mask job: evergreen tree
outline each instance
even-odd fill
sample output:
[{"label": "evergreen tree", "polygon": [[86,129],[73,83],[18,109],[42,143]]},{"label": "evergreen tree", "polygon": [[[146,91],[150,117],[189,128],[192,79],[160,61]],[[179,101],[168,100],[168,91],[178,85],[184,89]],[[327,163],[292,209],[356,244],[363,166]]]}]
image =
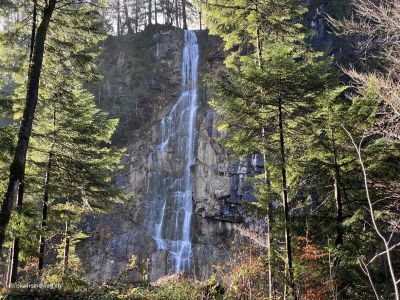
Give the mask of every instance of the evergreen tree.
[{"label": "evergreen tree", "polygon": [[[286,256],[288,260],[288,281],[293,290],[295,268],[300,276],[301,262],[292,262],[301,249],[290,249],[294,240],[297,246],[297,239],[290,239],[290,229],[294,236],[305,236],[318,241],[315,246],[332,253],[333,265],[323,258],[324,275],[327,280],[332,280],[335,286],[330,292],[332,297],[338,297],[337,290],[347,286],[346,292],[352,286],[358,289],[363,279],[356,259],[368,252],[367,247],[379,250],[379,243],[373,236],[373,228],[369,227],[365,235],[358,235],[367,216],[361,207],[365,204],[365,194],[357,157],[345,128],[360,140],[365,132],[370,131],[377,118],[376,94],[371,88],[363,100],[344,98],[343,93],[346,87],[341,87],[336,72],[332,72],[332,60],[312,51],[305,45],[304,30],[297,22],[301,22],[300,14],[305,11],[293,1],[253,1],[249,3],[245,1],[225,2],[210,1],[203,7],[211,32],[224,38],[226,50],[231,53],[225,61],[226,69],[221,79],[210,79],[214,96],[213,103],[222,119],[220,129],[228,134],[222,141],[224,145],[233,150],[236,155],[243,156],[253,153],[264,153],[267,179],[265,188],[260,188],[260,199],[268,199],[265,204],[259,203],[267,212],[276,205],[277,195],[283,195],[282,229],[286,236]],[[397,149],[395,145],[386,144],[389,150],[385,159],[374,145],[385,143],[378,135],[367,139],[363,148],[370,149],[367,160],[374,161],[374,171],[396,168],[388,162],[397,160]],[[375,197],[395,200],[393,189],[385,190],[374,186]],[[383,213],[388,223],[392,216],[387,204],[383,205],[376,210]],[[269,228],[272,240],[277,239],[277,228],[282,227],[275,221],[274,228]],[[304,286],[299,282],[298,292],[305,293]],[[381,182],[393,180],[381,175]],[[321,236],[327,236],[328,240],[317,239]],[[288,211],[294,212],[291,219]]]},{"label": "evergreen tree", "polygon": [[[237,47],[238,51],[228,58],[226,78],[215,85],[218,106],[225,123],[223,129],[229,133],[225,144],[235,149],[239,148],[242,153],[267,153],[265,162],[269,175],[268,181],[274,193],[282,195],[283,203],[283,216],[286,251],[288,279],[292,297],[296,298],[293,264],[293,256],[291,235],[289,199],[295,199],[295,195],[299,188],[298,179],[290,173],[290,157],[294,155],[292,145],[300,142],[300,138],[304,132],[308,122],[307,117],[315,107],[315,101],[327,87],[326,83],[329,75],[329,63],[324,63],[321,59],[303,46],[303,30],[300,24],[293,23],[296,17],[305,11],[292,1],[278,4],[274,7],[267,3],[260,1],[250,6],[241,1],[224,5],[212,3],[212,18],[217,18],[218,13],[215,7],[219,7],[227,23],[219,23],[214,27],[216,32],[222,27],[222,35],[227,42],[226,47]],[[234,24],[230,19],[234,13],[248,13],[247,17],[239,19],[246,24]],[[263,19],[269,11],[274,11],[271,18]],[[248,149],[242,145],[249,145]],[[235,9],[241,6],[242,10]]]},{"label": "evergreen tree", "polygon": [[[36,246],[35,235],[27,235],[26,231],[39,234],[39,270],[43,269],[44,261],[45,238],[49,235],[56,235],[59,226],[67,224],[73,228],[83,212],[91,210],[95,211],[111,203],[118,198],[123,199],[122,191],[111,183],[111,175],[119,163],[122,152],[110,146],[111,135],[115,130],[118,120],[108,120],[106,114],[97,109],[92,95],[85,91],[79,81],[59,75],[55,80],[49,81],[44,80],[32,136],[31,146],[28,152],[26,182],[28,183],[25,190],[27,207],[32,211],[40,204],[42,212],[40,220],[38,214],[32,215],[27,208],[21,211],[15,216],[12,228],[15,235],[24,237],[24,244],[21,249],[24,253],[24,257],[36,255],[32,247]],[[18,264],[18,255],[13,260],[15,275]],[[54,201],[55,210],[49,213],[48,209]],[[41,223],[41,231],[36,229],[39,219]],[[64,224],[58,224],[58,218],[65,220]],[[48,226],[48,220],[50,216],[51,229]],[[72,231],[68,229],[68,240]],[[57,72],[56,66],[51,72]]]},{"label": "evergreen tree", "polygon": [[[61,8],[46,16],[47,10],[53,11],[56,3],[50,3],[52,6],[41,13],[42,20],[36,30],[35,13],[32,23],[32,31],[20,26],[25,20],[18,20],[6,27],[3,36],[5,51],[10,60],[16,54],[7,52],[12,46],[20,55],[20,62],[19,69],[15,71],[15,82],[20,85],[15,91],[15,99],[21,99],[21,94],[27,94],[33,102],[28,105],[22,105],[19,101],[15,101],[16,119],[29,120],[26,124],[29,130],[25,132],[30,136],[32,132],[33,119],[37,106],[37,100],[44,101],[49,90],[54,88],[54,82],[65,81],[70,78],[78,82],[86,82],[97,78],[94,59],[98,52],[97,42],[102,38],[102,18],[98,7],[90,4],[83,4],[72,2],[65,3],[61,1],[57,3]],[[3,230],[7,226],[10,215],[13,199],[10,187],[18,187],[18,182],[22,182],[26,161],[27,141],[24,137],[23,147],[16,148],[16,152],[24,154],[21,158],[24,162],[24,168],[20,169],[19,178],[10,177],[9,190],[3,204]],[[34,51],[30,56],[29,45],[18,42],[22,35],[30,36],[35,47],[43,48]],[[33,86],[26,87],[23,74],[35,70],[35,78]],[[18,262],[18,247],[13,248],[17,249],[13,259],[14,263],[13,274],[16,274]],[[29,14],[29,9],[17,2],[16,7],[21,10],[21,14]],[[19,206],[21,206],[24,190],[22,187],[19,191]],[[21,116],[17,113],[21,111],[19,107],[31,107],[32,110],[25,110]],[[38,56],[39,64],[35,63],[35,52],[39,51]],[[46,56],[44,56],[44,46],[46,36]],[[35,6],[44,7],[42,3],[38,2]],[[46,68],[42,69],[43,57]],[[32,63],[26,58],[32,56]],[[14,166],[10,169],[15,173]],[[48,25],[51,29],[48,33]],[[26,118],[27,112],[30,117]],[[17,277],[13,277],[14,282]],[[15,161],[12,166],[16,165]]]},{"label": "evergreen tree", "polygon": [[19,205],[22,205],[23,183],[23,179],[25,171],[26,155],[28,148],[36,106],[37,105],[39,84],[43,60],[44,47],[49,24],[56,4],[56,0],[52,0],[46,5],[43,11],[43,16],[37,32],[32,60],[32,66],[29,71],[28,76],[28,85],[26,97],[26,104],[19,132],[19,136],[16,148],[14,153],[14,157],[10,167],[8,187],[2,203],[0,223],[0,252],[6,236],[6,229],[10,219],[14,199],[19,193]]},{"label": "evergreen tree", "polygon": [[[111,137],[117,126],[117,120],[108,120],[106,114],[97,109],[92,95],[83,90],[82,86],[78,81],[67,81],[59,82],[45,103],[50,103],[50,107],[44,107],[38,119],[37,128],[41,130],[37,132],[34,137],[38,146],[32,150],[32,157],[40,158],[35,163],[43,166],[42,171],[45,175],[44,185],[42,192],[42,230],[46,231],[49,207],[53,202],[58,209],[62,206],[65,222],[69,227],[74,225],[67,215],[75,215],[74,220],[80,215],[79,211],[97,210],[118,199],[123,199],[122,190],[113,185],[111,181],[111,176],[116,169],[120,161],[122,152],[110,146]],[[39,269],[43,269],[44,259],[45,236],[41,236],[39,242]],[[68,228],[66,238],[72,232]],[[51,218],[55,220],[59,217],[55,215]],[[40,159],[42,152],[47,153]]]}]

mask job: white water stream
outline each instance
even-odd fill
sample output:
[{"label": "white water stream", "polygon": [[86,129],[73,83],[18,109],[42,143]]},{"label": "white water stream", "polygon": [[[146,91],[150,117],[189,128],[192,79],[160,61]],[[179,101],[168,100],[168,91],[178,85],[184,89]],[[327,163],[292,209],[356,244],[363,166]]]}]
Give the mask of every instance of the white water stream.
[{"label": "white water stream", "polygon": [[183,52],[182,77],[182,94],[167,116],[161,120],[160,126],[162,142],[149,157],[150,169],[148,180],[146,197],[150,207],[149,220],[151,233],[157,244],[158,250],[167,250],[173,259],[173,272],[190,271],[190,266],[192,249],[191,236],[192,201],[192,185],[191,166],[195,164],[196,124],[196,114],[198,106],[198,70],[199,50],[196,36],[193,31],[185,31],[185,42]]}]

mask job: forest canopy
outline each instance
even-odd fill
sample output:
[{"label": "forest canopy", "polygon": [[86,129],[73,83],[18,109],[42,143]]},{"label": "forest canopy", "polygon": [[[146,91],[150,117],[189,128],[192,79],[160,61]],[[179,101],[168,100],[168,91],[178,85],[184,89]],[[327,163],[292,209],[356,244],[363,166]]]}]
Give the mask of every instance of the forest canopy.
[{"label": "forest canopy", "polygon": [[[12,287],[17,283],[61,283],[61,287],[43,291],[43,298],[73,294],[82,299],[400,299],[400,81],[400,0],[305,1],[297,0],[33,0],[2,0],[0,5],[0,249],[1,299],[18,299],[21,291]],[[244,160],[251,155],[260,155],[263,161],[262,174],[248,179],[255,198],[251,202],[240,198],[243,209],[252,220],[262,221],[263,227],[258,232],[266,242],[261,248],[245,244],[224,266],[215,266],[209,279],[201,280],[189,274],[176,274],[157,285],[151,285],[148,272],[134,256],[126,267],[142,275],[142,282],[123,282],[122,275],[107,285],[101,287],[86,280],[74,246],[87,237],[81,226],[87,216],[107,212],[133,198],[117,181],[118,173],[123,168],[126,151],[112,142],[120,121],[101,109],[91,86],[104,78],[98,64],[106,39],[129,39],[152,28],[161,31],[192,30],[218,37],[222,62],[218,69],[200,74],[208,110],[217,113],[218,146],[225,148],[231,159]]]}]

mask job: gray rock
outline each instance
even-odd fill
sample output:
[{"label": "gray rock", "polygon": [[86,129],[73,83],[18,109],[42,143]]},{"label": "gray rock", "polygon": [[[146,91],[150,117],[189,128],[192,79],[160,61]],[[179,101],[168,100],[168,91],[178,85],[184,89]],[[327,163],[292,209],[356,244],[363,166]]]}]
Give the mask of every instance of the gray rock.
[{"label": "gray rock", "polygon": [[[90,216],[83,221],[82,227],[91,235],[79,244],[77,250],[88,278],[93,281],[100,282],[118,278],[129,281],[140,281],[143,274],[148,272],[152,281],[172,272],[172,256],[164,250],[158,250],[145,225],[147,207],[145,197],[147,182],[152,175],[151,153],[161,141],[159,122],[170,110],[180,92],[180,76],[182,56],[183,34],[182,30],[171,30],[163,32],[155,27],[139,34],[133,40],[110,38],[106,41],[104,51],[100,58],[101,68],[105,75],[103,80],[95,89],[99,105],[110,113],[110,116],[120,118],[120,124],[113,144],[126,146],[128,154],[122,160],[124,168],[116,177],[116,184],[124,186],[127,193],[131,195],[130,200],[104,215]],[[218,120],[214,110],[209,107],[206,95],[201,86],[200,91],[201,96],[197,122],[198,132],[196,163],[191,169],[193,176],[193,194],[194,214],[192,222],[192,273],[201,278],[209,276],[214,264],[221,264],[228,258],[232,244],[245,242],[232,224],[245,221],[240,202],[244,195],[247,201],[252,190],[240,191],[245,177],[262,171],[262,159],[255,157],[253,166],[249,159],[237,162],[232,162],[227,151],[219,146],[216,140],[221,134],[217,132],[216,127]],[[197,33],[201,48],[201,72],[217,72],[222,65],[223,54],[220,40],[207,35],[206,31],[201,31]],[[178,168],[181,162],[171,161],[167,157],[162,160],[162,167],[168,169]],[[138,266],[134,271],[126,269],[133,255],[137,259]],[[138,49],[138,45],[146,46],[145,51]],[[172,146],[169,152],[175,151]]]}]

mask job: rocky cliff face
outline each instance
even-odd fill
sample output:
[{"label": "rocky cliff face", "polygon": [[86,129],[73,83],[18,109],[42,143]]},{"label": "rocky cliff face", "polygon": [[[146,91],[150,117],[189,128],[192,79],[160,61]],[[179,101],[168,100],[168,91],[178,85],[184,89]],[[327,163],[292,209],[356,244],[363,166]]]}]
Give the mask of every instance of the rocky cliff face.
[{"label": "rocky cliff face", "polygon": [[[161,26],[151,26],[145,31],[136,35],[117,38],[110,38],[104,42],[104,50],[100,58],[100,69],[105,78],[96,86],[92,88],[100,106],[114,117],[120,118],[120,124],[114,139],[114,145],[127,147],[127,154],[123,160],[124,169],[116,177],[116,184],[123,186],[130,196],[127,202],[119,205],[107,214],[88,217],[83,224],[84,230],[91,234],[89,238],[79,244],[77,250],[89,279],[100,282],[121,277],[130,281],[142,280],[144,274],[149,274],[152,281],[173,271],[171,258],[167,251],[157,249],[154,239],[149,235],[145,225],[148,220],[145,195],[150,168],[149,156],[161,142],[160,121],[171,110],[181,91],[181,74],[183,39],[184,35],[183,31]],[[262,158],[254,156],[243,162],[231,162],[226,151],[217,144],[216,117],[212,109],[208,106],[205,87],[199,86],[199,106],[196,123],[198,134],[196,141],[196,164],[191,168],[193,183],[192,251],[192,273],[201,278],[207,277],[212,270],[212,266],[222,262],[228,258],[232,244],[240,244],[245,238],[238,230],[238,224],[246,221],[239,200],[242,196],[251,200],[251,191],[243,185],[245,176],[262,172]],[[200,46],[200,77],[207,72],[217,73],[222,64],[223,56],[221,40],[208,36],[206,31],[197,31],[196,35]],[[133,255],[137,259],[138,267],[127,271],[127,266]]]},{"label": "rocky cliff face", "polygon": [[[150,26],[142,33],[117,38],[111,37],[104,42],[104,50],[100,58],[100,69],[105,78],[92,89],[101,108],[109,112],[111,117],[120,118],[120,124],[113,143],[127,148],[127,154],[123,160],[124,170],[117,175],[116,184],[125,187],[126,193],[130,195],[129,200],[104,215],[89,216],[83,223],[84,230],[90,233],[90,237],[79,244],[77,250],[89,279],[100,282],[118,278],[130,281],[141,281],[147,274],[152,281],[171,272],[173,263],[167,251],[157,249],[157,245],[146,229],[149,218],[146,212],[146,194],[148,178],[151,168],[149,156],[161,142],[160,122],[169,112],[181,93],[181,72],[184,31],[162,26]],[[197,114],[196,127],[198,134],[196,141],[196,163],[191,169],[193,185],[192,248],[192,273],[200,278],[206,278],[213,270],[213,265],[221,263],[228,259],[233,245],[248,243],[248,231],[242,228],[263,228],[263,221],[256,222],[246,217],[240,200],[254,201],[252,186],[245,179],[263,172],[263,161],[260,155],[250,155],[246,160],[236,161],[216,141],[220,134],[216,130],[217,117],[208,104],[207,92],[204,86],[199,86],[199,108]],[[307,26],[315,30],[315,35],[310,41],[316,48],[328,54],[335,54],[336,58],[349,57],[341,47],[346,44],[338,40],[327,34],[327,26],[322,14],[334,12],[345,5],[346,1],[330,2],[326,0],[308,1],[304,3],[311,9],[306,19]],[[196,34],[200,48],[199,76],[209,73],[218,74],[223,62],[222,41],[199,30]],[[137,259],[137,267],[127,271],[127,266],[133,256]],[[255,242],[260,245],[264,244],[262,239]]]}]

